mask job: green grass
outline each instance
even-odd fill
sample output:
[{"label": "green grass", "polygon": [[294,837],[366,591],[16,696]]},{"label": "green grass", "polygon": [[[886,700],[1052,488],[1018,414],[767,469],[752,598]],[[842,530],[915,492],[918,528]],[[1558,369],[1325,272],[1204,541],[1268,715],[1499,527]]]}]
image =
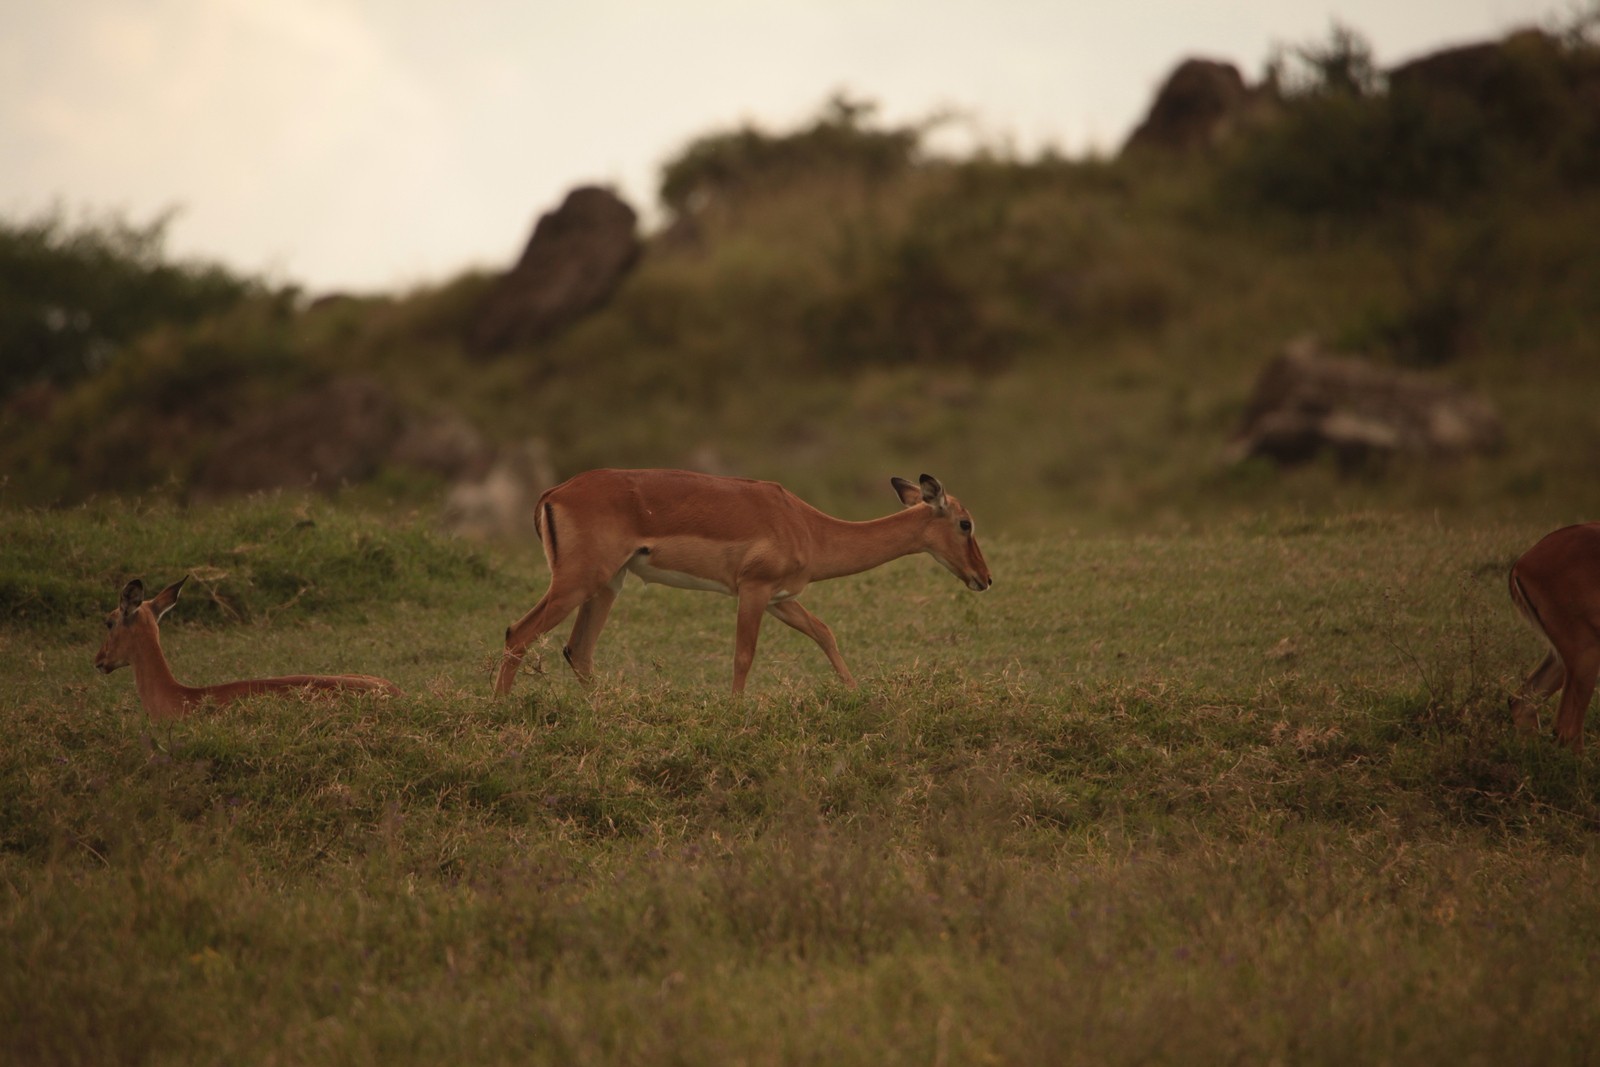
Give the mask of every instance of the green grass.
[{"label": "green grass", "polygon": [[[243,621],[187,596],[163,627],[168,658],[188,683],[299,670],[353,670],[390,676],[409,694],[394,701],[260,699],[165,726],[144,717],[125,671],[104,679],[90,670],[98,619],[121,582],[108,575],[84,627],[9,621],[0,645],[0,1058],[29,1063],[356,1062],[681,1063],[1592,1062],[1600,952],[1591,760],[1510,733],[1503,697],[1541,652],[1503,593],[1504,566],[1545,529],[1524,524],[1460,527],[1404,516],[1276,514],[1174,536],[990,537],[994,590],[971,595],[925,558],[815,587],[806,602],[832,626],[863,688],[846,693],[809,640],[769,623],[745,698],[728,697],[733,619],[728,599],[629,583],[600,645],[600,682],[584,690],[562,663],[555,633],[502,704],[487,697],[500,634],[542,591],[543,566],[528,554],[478,554],[407,525],[321,511],[313,531],[340,546],[364,535],[390,547],[390,587],[376,591],[361,567],[322,574],[326,600]],[[257,505],[144,518],[171,536],[128,541],[177,568],[254,521],[277,530],[287,509]],[[104,514],[9,515],[69,554],[100,543]]]},{"label": "green grass", "polygon": [[394,523],[338,511],[320,502],[278,497],[258,497],[208,512],[205,524],[197,527],[189,513],[164,501],[95,501],[64,515],[41,509],[0,509],[0,618],[14,627],[88,633],[111,606],[106,594],[134,576],[144,579],[148,594],[188,574],[181,618],[210,624],[302,620],[313,616],[360,617],[373,605],[409,600],[424,603],[450,583],[488,576],[490,567],[481,555],[447,543],[412,522]]}]

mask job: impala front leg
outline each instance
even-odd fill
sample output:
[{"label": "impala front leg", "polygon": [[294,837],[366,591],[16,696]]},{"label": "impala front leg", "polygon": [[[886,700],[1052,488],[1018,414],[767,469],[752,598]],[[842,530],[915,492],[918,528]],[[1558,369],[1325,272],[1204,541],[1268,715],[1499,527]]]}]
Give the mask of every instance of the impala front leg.
[{"label": "impala front leg", "polygon": [[600,589],[579,608],[578,616],[563,652],[568,662],[582,682],[592,682],[594,651],[611,609],[622,588],[627,569],[619,569],[611,581]]},{"label": "impala front leg", "polygon": [[1566,662],[1566,681],[1555,722],[1555,732],[1558,742],[1580,753],[1583,748],[1583,728],[1585,715],[1600,675],[1600,648],[1594,651],[1586,650],[1563,657]]},{"label": "impala front leg", "polygon": [[746,679],[753,662],[762,618],[775,587],[769,584],[746,583],[740,586],[738,592],[738,608],[736,626],[736,642],[732,691],[737,695],[744,690]]}]

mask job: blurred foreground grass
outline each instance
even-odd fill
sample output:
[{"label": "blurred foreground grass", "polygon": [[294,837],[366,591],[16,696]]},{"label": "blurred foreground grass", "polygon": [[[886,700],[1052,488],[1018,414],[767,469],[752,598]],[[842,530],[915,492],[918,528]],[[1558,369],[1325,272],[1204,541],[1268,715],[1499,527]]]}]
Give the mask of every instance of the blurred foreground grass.
[{"label": "blurred foreground grass", "polygon": [[[923,558],[814,588],[806,602],[833,627],[863,689],[845,693],[808,640],[768,625],[746,699],[728,698],[733,618],[726,598],[628,584],[600,646],[601,682],[584,691],[560,662],[558,631],[503,705],[488,701],[488,674],[504,625],[538,599],[544,568],[532,555],[479,555],[401,523],[270,503],[147,515],[116,536],[93,510],[7,516],[6,565],[30,570],[27,545],[49,535],[62,573],[101,585],[82,625],[10,617],[0,645],[0,1050],[13,1062],[1088,1063],[1179,1062],[1586,1062],[1593,1057],[1600,936],[1590,760],[1511,735],[1503,697],[1540,652],[1503,592],[1505,566],[1545,528],[1521,524],[1456,527],[1411,517],[1277,513],[1173,537],[1011,537],[985,541],[998,584],[975,596]],[[293,670],[359,670],[393,677],[409,695],[392,702],[261,700],[158,728],[140,711],[127,672],[101,679],[89,669],[101,616],[134,563],[151,586],[203,565],[245,529],[294,529],[328,542],[385,546],[317,579],[326,599],[236,617],[188,595],[163,629],[177,676],[191,683]],[[235,600],[279,603],[236,578]]]}]

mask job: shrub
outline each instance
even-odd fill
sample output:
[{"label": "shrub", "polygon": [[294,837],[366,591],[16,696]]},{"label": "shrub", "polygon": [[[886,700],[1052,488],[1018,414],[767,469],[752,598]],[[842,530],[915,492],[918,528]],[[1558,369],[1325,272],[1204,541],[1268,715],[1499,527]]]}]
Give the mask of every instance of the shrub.
[{"label": "shrub", "polygon": [[0,512],[0,539],[8,547],[0,574],[0,625],[80,635],[92,629],[114,604],[122,583],[136,575],[145,579],[149,596],[163,584],[191,575],[177,618],[224,626],[288,616],[345,616],[398,600],[427,604],[437,583],[479,579],[488,573],[481,555],[461,543],[439,538],[417,525],[392,525],[323,507],[293,506],[285,500],[256,500],[212,508],[143,507],[105,502],[62,513],[11,508]]},{"label": "shrub", "polygon": [[1010,356],[1011,338],[983,318],[978,293],[955,274],[950,256],[915,230],[894,244],[861,279],[838,297],[815,306],[807,322],[809,339],[820,364],[842,370],[871,365],[924,364],[963,364],[978,370],[999,370]]},{"label": "shrub", "polygon": [[810,126],[786,135],[771,135],[749,126],[698,138],[664,166],[660,189],[661,202],[679,216],[691,213],[709,198],[735,194],[759,185],[782,181],[822,169],[848,169],[873,178],[887,177],[906,169],[916,158],[923,130],[916,128],[873,129],[866,125],[876,106],[837,93]]},{"label": "shrub", "polygon": [[1440,52],[1392,71],[1386,86],[1372,68],[1369,47],[1353,32],[1337,28],[1330,43],[1297,49],[1302,70],[1284,86],[1284,117],[1244,140],[1221,176],[1226,194],[1248,206],[1305,215],[1370,215],[1422,202],[1449,202],[1494,187],[1530,180],[1593,181],[1593,133],[1600,121],[1594,86],[1600,83],[1600,49],[1580,35],[1558,38],[1529,30],[1502,41]]},{"label": "shrub", "polygon": [[309,371],[291,336],[293,301],[285,294],[260,294],[215,317],[192,325],[166,324],[147,333],[92,378],[82,382],[58,403],[43,425],[11,424],[0,442],[0,461],[24,497],[36,500],[78,499],[88,491],[140,491],[168,484],[184,487],[199,467],[217,433],[234,422],[241,411],[306,379]]},{"label": "shrub", "polygon": [[56,214],[25,222],[0,222],[0,390],[0,397],[35,379],[64,385],[96,370],[158,322],[191,323],[228,307],[245,297],[257,284],[212,264],[177,264],[166,261],[163,248],[168,215],[141,227],[116,218],[71,228]]}]

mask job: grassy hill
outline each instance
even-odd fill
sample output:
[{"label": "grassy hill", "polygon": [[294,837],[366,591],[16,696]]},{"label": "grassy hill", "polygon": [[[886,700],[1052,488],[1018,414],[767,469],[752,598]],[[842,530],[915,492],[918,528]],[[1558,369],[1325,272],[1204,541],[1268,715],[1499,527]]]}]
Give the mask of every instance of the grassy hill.
[{"label": "grassy hill", "polygon": [[[11,501],[71,501],[93,491],[184,493],[220,430],[245,412],[311,382],[353,373],[381,380],[416,408],[453,407],[498,439],[544,438],[561,476],[594,466],[703,465],[782,480],[822,506],[858,516],[881,512],[886,474],[936,472],[991,522],[1014,529],[1061,525],[1149,528],[1273,508],[1416,507],[1482,515],[1536,514],[1552,521],[1594,512],[1600,433],[1591,402],[1600,383],[1600,182],[1588,156],[1598,50],[1583,37],[1508,39],[1509,87],[1484,100],[1393,89],[1359,69],[1360,41],[1347,35],[1305,50],[1297,78],[1280,78],[1278,118],[1202,153],[1133,152],[1116,159],[931,158],[921,150],[921,130],[874,126],[870,106],[835,99],[812,124],[791,132],[722,131],[690,144],[663,172],[667,223],[609,305],[560,336],[487,362],[469,357],[462,340],[489,278],[472,274],[415,293],[306,302],[295,294],[244,290],[230,310],[190,325],[175,321],[124,345],[120,357],[67,389],[44,422],[9,416],[0,435]],[[1502,455],[1454,465],[1376,467],[1353,479],[1320,465],[1289,472],[1217,463],[1259,366],[1288,340],[1306,333],[1381,361],[1421,367],[1483,391],[1505,415],[1509,443]],[[395,471],[371,499],[407,495],[407,475]]]}]

